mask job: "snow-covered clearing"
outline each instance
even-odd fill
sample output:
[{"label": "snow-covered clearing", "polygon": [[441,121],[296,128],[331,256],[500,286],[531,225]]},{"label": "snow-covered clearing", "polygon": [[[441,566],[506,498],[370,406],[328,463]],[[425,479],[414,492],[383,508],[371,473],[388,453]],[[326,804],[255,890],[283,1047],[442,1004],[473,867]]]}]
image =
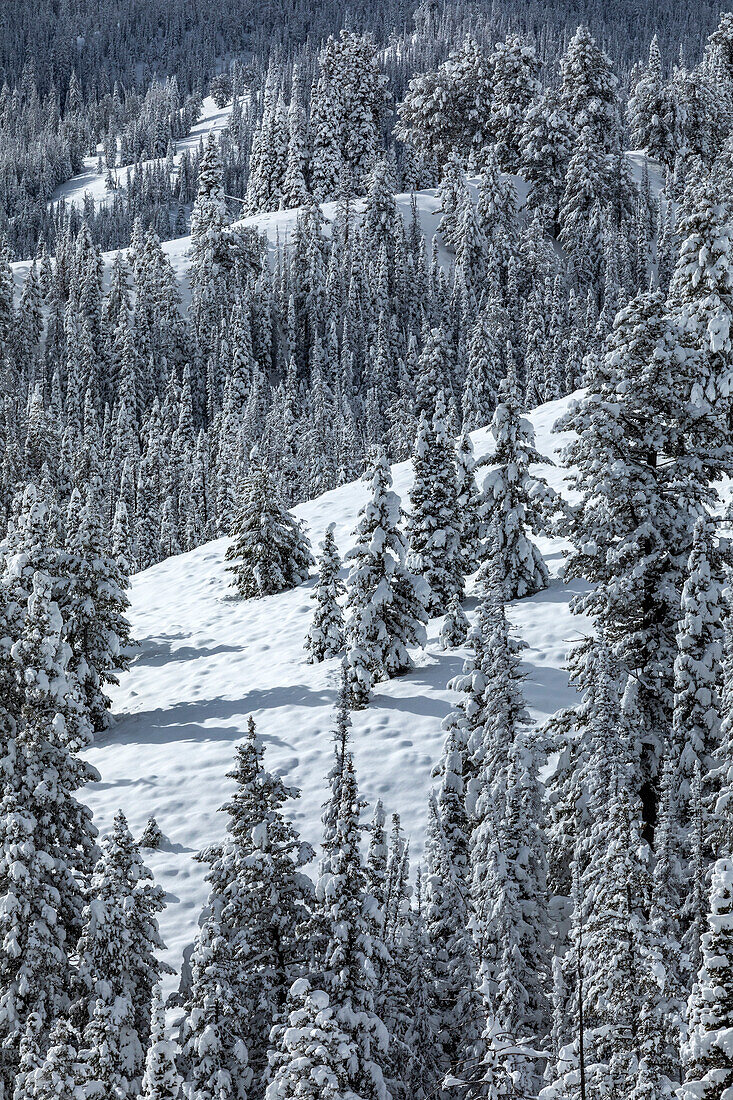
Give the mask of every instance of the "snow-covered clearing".
[{"label": "snow-covered clearing", "polygon": [[[161,851],[145,854],[168,895],[168,907],[161,920],[170,964],[179,969],[183,949],[192,941],[205,897],[204,868],[193,859],[196,851],[222,834],[226,821],[216,810],[226,800],[234,745],[245,733],[247,718],[252,713],[267,746],[267,765],[301,788],[303,797],[292,808],[302,835],[315,844],[319,841],[321,805],[326,795],[324,778],[331,761],[331,730],[338,678],[338,660],[307,665],[302,644],[311,618],[313,581],[285,594],[246,602],[233,598],[223,560],[227,539],[221,539],[150,568],[132,579],[132,622],[140,653],[114,693],[115,725],[87,754],[103,778],[87,792],[99,827],[106,830],[119,806],[126,812],[137,836],[152,813],[169,840]],[[452,702],[446,683],[460,670],[465,650],[441,651],[439,643],[440,619],[430,622],[428,644],[411,675],[378,686],[370,708],[354,715],[353,743],[362,792],[371,803],[382,797],[388,813],[398,811],[411,838],[413,859],[420,858],[430,772],[442,746],[441,722]],[[533,716],[540,721],[572,698],[563,664],[569,643],[586,625],[568,612],[571,592],[558,577],[566,548],[560,540],[539,540],[554,576],[551,589],[510,606],[510,617],[529,645],[525,655],[526,687]],[[332,521],[341,554],[352,546],[352,532],[367,489],[359,482],[332,491],[297,508],[315,547]],[[540,406],[532,415],[539,451],[551,457],[562,445],[563,437],[551,434],[552,425],[571,399]],[[409,462],[394,466],[395,488],[405,502],[412,478]],[[561,489],[565,472],[558,465],[538,468],[554,488]],[[477,457],[490,452],[490,434],[486,428],[473,434]]]}]

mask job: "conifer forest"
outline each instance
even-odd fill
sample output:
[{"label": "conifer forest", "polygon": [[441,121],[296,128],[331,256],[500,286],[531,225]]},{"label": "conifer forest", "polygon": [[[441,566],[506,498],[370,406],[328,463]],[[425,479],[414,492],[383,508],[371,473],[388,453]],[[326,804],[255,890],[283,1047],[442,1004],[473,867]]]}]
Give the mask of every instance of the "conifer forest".
[{"label": "conifer forest", "polygon": [[264,0],[2,0],[0,16],[0,1100],[733,1100],[733,14],[709,0]]}]

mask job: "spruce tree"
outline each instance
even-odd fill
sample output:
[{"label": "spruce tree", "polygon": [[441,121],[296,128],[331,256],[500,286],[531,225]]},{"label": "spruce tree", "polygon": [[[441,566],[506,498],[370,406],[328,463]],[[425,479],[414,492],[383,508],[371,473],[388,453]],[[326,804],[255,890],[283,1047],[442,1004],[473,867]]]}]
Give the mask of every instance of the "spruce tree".
[{"label": "spruce tree", "polygon": [[106,684],[118,684],[117,673],[129,667],[131,635],[129,623],[125,617],[129,604],[126,592],[129,582],[119,559],[110,554],[101,521],[100,487],[94,477],[87,487],[84,501],[77,492],[71,495],[66,525],[67,537],[61,567],[67,582],[61,589],[67,636],[72,651],[72,665],[82,689],[87,709],[95,731],[101,731],[108,726],[110,701],[104,690]]},{"label": "spruce tree", "polygon": [[83,1100],[87,1096],[86,1073],[78,1053],[78,1037],[65,1019],[61,1018],[54,1024],[50,1037],[48,1050],[39,1067],[27,1085],[25,1096],[26,1100],[59,1100],[60,1096],[67,1100]]},{"label": "spruce tree", "polygon": [[226,560],[233,564],[228,567],[235,577],[233,583],[242,598],[257,598],[278,593],[296,586],[306,580],[313,561],[308,540],[300,524],[282,505],[272,478],[263,466],[256,461],[244,482],[241,501],[232,529],[232,541],[226,553]]},{"label": "spruce tree", "polygon": [[354,1053],[346,1064],[348,1087],[357,1096],[366,1100],[389,1100],[382,1067],[387,1057],[389,1038],[383,1023],[376,1014],[373,961],[376,947],[369,911],[373,903],[366,891],[366,877],[360,850],[360,817],[361,805],[351,753],[345,741],[339,761],[340,773],[338,784],[332,789],[339,799],[335,815],[333,836],[327,838],[329,869],[324,879],[318,883],[318,896],[327,936],[322,978],[324,987],[334,1011],[333,1018],[352,1044]]},{"label": "spruce tree", "polygon": [[492,422],[492,433],[496,442],[494,458],[495,466],[485,479],[483,489],[483,512],[491,528],[492,552],[502,573],[501,581],[505,598],[510,600],[530,595],[548,586],[549,573],[539,548],[528,538],[527,525],[538,526],[542,515],[542,505],[549,503],[550,495],[546,483],[528,472],[530,464],[545,461],[534,448],[534,431],[529,421],[521,417],[516,378],[513,369],[500,387],[500,398]]},{"label": "spruce tree", "polygon": [[285,1023],[273,1031],[273,1047],[270,1052],[270,1080],[266,1089],[266,1100],[292,1100],[296,1097],[306,1100],[340,1100],[361,1095],[351,1090],[348,1067],[358,1059],[357,1047],[350,1035],[340,1026],[336,1012],[325,991],[312,987],[307,978],[298,978],[290,988],[286,1008]]},{"label": "spruce tree", "polygon": [[445,612],[452,597],[463,595],[463,563],[461,551],[461,520],[458,504],[458,487],[453,449],[446,433],[444,403],[440,394],[431,426],[423,415],[420,424],[413,457],[414,480],[410,496],[410,513],[408,521],[409,567],[424,579],[429,589],[426,607],[429,615],[439,615]]},{"label": "spruce tree", "polygon": [[[230,774],[236,785],[232,799],[223,807],[229,818],[226,840],[201,854],[210,867],[206,875],[211,887],[208,905],[211,915],[203,929],[195,954],[196,963],[186,1025],[186,1058],[195,1064],[208,1030],[216,1032],[220,1062],[240,1090],[253,1078],[247,1095],[260,1095],[271,1027],[280,1020],[288,990],[302,965],[304,946],[299,938],[307,917],[310,887],[299,869],[312,857],[312,849],[298,838],[296,830],[281,810],[285,802],[299,793],[263,767],[264,749],[251,718],[245,743],[237,749],[234,769]],[[247,1071],[237,1068],[246,1051]],[[213,1070],[205,1070],[202,1080],[210,1081]],[[220,1015],[215,1003],[218,997],[221,1001]]]},{"label": "spruce tree", "polygon": [[391,471],[384,452],[379,452],[365,478],[370,488],[370,499],[360,512],[356,535],[356,545],[347,558],[351,568],[347,582],[346,671],[352,706],[365,706],[370,697],[373,684],[409,670],[413,663],[406,646],[423,644],[426,617],[424,585],[405,566],[406,544],[399,527],[401,511],[399,498],[391,489]]},{"label": "spruce tree", "polygon": [[0,867],[0,894],[5,899],[0,914],[0,932],[5,948],[0,965],[0,1030],[4,1051],[0,1080],[7,1096],[11,1096],[27,1019],[36,1013],[40,1037],[47,1036],[54,1021],[68,1010],[72,975],[72,955],[82,927],[83,885],[96,855],[96,834],[88,808],[76,800],[77,792],[91,781],[99,779],[98,773],[68,750],[62,704],[70,689],[67,674],[68,648],[62,640],[62,620],[52,597],[50,576],[36,570],[22,631],[10,648],[10,665],[5,667],[3,703],[8,710],[2,728],[7,764],[0,789],[0,815],[4,854]]},{"label": "spruce tree", "polygon": [[463,645],[468,637],[469,627],[469,621],[461,605],[459,596],[456,594],[452,596],[446,612],[440,634],[442,647],[446,649],[452,649]]},{"label": "spruce tree", "polygon": [[683,827],[689,824],[691,817],[691,790],[696,768],[707,776],[720,745],[721,733],[721,713],[720,690],[723,654],[723,604],[720,554],[715,545],[715,531],[712,517],[705,516],[696,520],[681,600],[681,613],[677,636],[678,651],[674,664],[673,751],[676,762],[676,807],[678,822]]},{"label": "spruce tree", "polygon": [[318,565],[318,577],[316,586],[311,598],[316,602],[314,616],[305,641],[305,647],[309,662],[319,662],[334,656],[342,651],[344,642],[344,626],[343,611],[338,601],[345,591],[345,586],[339,575],[341,563],[334,536],[334,525],[330,524],[325,533]]},{"label": "spruce tree", "polygon": [[177,1046],[172,1040],[167,1040],[165,1034],[165,1014],[160,989],[156,987],[152,1004],[150,1041],[147,1052],[140,1096],[140,1100],[178,1100],[182,1082],[176,1066]]},{"label": "spruce tree", "polygon": [[480,516],[480,497],[475,472],[476,466],[472,441],[465,426],[455,446],[455,455],[457,474],[457,499],[461,528],[461,549],[464,574],[471,574],[479,565],[481,523]]},{"label": "spruce tree", "polygon": [[683,1082],[678,1095],[684,1099],[725,1096],[733,1081],[733,1055],[730,1048],[730,1030],[733,1025],[733,1005],[731,1000],[733,955],[733,860],[727,855],[718,859],[714,865],[709,894],[708,922],[709,930],[702,936],[702,964],[689,1000],[688,1015],[688,1035],[683,1045]]}]

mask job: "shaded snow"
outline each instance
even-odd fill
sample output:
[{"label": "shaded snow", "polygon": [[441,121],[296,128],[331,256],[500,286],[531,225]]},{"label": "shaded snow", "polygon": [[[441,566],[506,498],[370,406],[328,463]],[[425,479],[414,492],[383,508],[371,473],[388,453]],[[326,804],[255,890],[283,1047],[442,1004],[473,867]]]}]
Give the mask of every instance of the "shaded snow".
[{"label": "shaded snow", "polygon": [[[99,828],[107,830],[118,807],[123,808],[137,837],[152,813],[167,838],[161,850],[144,854],[169,897],[162,924],[169,962],[178,970],[183,949],[192,941],[206,893],[203,867],[193,859],[196,851],[222,835],[226,819],[216,811],[227,798],[234,745],[245,733],[248,714],[253,714],[267,748],[267,765],[301,788],[303,797],[291,807],[303,837],[316,845],[320,835],[320,814],[326,791],[324,778],[331,764],[331,727],[337,692],[339,660],[308,666],[302,644],[311,619],[313,580],[295,590],[260,600],[242,601],[232,598],[224,561],[227,539],[220,539],[150,568],[132,579],[132,626],[140,645],[139,655],[114,694],[115,725],[87,754],[103,778],[87,791]],[[460,670],[465,650],[442,652],[439,643],[440,618],[429,623],[427,648],[416,655],[418,667],[408,676],[378,686],[370,708],[354,715],[353,742],[361,790],[370,803],[381,796],[388,813],[399,811],[409,836],[414,861],[420,857],[431,768],[440,755],[443,737],[440,725],[452,702],[446,683]],[[539,540],[554,577],[551,589],[510,606],[510,617],[531,648],[526,652],[527,693],[533,715],[540,721],[572,699],[563,665],[569,642],[585,625],[569,613],[570,592],[557,577],[567,547],[560,541]],[[332,521],[341,555],[353,545],[352,532],[367,488],[360,481],[330,492],[297,508],[315,548]],[[550,428],[569,403],[565,399],[541,407],[532,414],[540,452],[551,456],[563,442]],[[410,463],[394,466],[395,488],[405,503],[412,478]],[[473,433],[477,458],[490,451],[490,434],[486,428]],[[563,469],[545,466],[537,468],[555,488],[562,488]],[[472,616],[476,601],[468,598],[467,611]]]}]

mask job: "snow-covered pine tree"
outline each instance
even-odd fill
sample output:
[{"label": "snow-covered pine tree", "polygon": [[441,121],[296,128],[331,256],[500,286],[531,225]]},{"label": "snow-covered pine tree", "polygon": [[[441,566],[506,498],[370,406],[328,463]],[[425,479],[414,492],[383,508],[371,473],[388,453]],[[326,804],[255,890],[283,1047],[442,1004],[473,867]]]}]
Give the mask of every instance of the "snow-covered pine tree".
[{"label": "snow-covered pine tree", "polygon": [[138,842],[139,849],[158,850],[166,839],[155,817],[151,816],[148,820]]},{"label": "snow-covered pine tree", "polygon": [[234,584],[243,598],[257,598],[278,593],[296,586],[306,580],[313,562],[310,545],[301,525],[282,505],[272,478],[264,466],[255,460],[244,482],[240,504],[232,529],[232,542],[226,553],[226,560],[233,564],[228,567],[234,576]]},{"label": "snow-covered pine tree", "polygon": [[325,991],[312,987],[308,979],[299,977],[291,986],[286,1003],[284,1023],[274,1029],[269,1059],[270,1079],[266,1089],[266,1100],[341,1100],[362,1095],[351,1090],[348,1067],[357,1061],[359,1052],[352,1038],[340,1025],[336,1012]]},{"label": "snow-covered pine tree", "polygon": [[[462,401],[463,428],[469,431],[488,425],[496,405],[498,387],[502,376],[506,339],[497,320],[497,309],[490,306],[480,311],[471,329],[468,342],[467,369]],[[491,300],[496,306],[496,298]]]},{"label": "snow-covered pine tree", "polygon": [[[62,620],[53,599],[50,576],[36,570],[21,634],[8,649],[3,645],[0,670],[3,686],[0,716],[6,766],[0,787],[0,824],[3,856],[0,862],[0,934],[6,947],[0,960],[0,1036],[4,1051],[0,1071],[0,1085],[11,1097],[27,1021],[32,1013],[38,1018],[38,1044],[42,1050],[54,1021],[68,1010],[72,972],[72,955],[82,927],[83,886],[96,854],[96,834],[89,809],[75,798],[86,783],[99,779],[98,773],[68,750],[62,705],[70,690],[67,674],[69,651],[62,639]],[[0,595],[0,613],[6,614],[4,594]]]},{"label": "snow-covered pine tree", "polygon": [[[116,814],[112,833],[102,841],[102,853],[90,882],[90,899],[85,908],[85,924],[77,948],[78,961],[75,978],[74,1019],[83,1038],[84,1055],[89,1065],[90,1095],[132,1095],[138,1091],[149,1040],[152,995],[163,969],[156,954],[164,945],[159,933],[157,915],[164,907],[163,890],[151,883],[152,875],[143,862],[123,814]],[[100,1047],[105,1047],[104,1059],[100,1055]]]},{"label": "snow-covered pine tree", "polygon": [[561,104],[558,92],[551,86],[528,108],[524,116],[520,141],[521,161],[521,176],[529,182],[527,204],[529,211],[541,210],[545,226],[555,235],[558,230],[557,219],[564,188],[565,175],[571,154],[573,133],[567,113]]},{"label": "snow-covered pine tree", "polygon": [[366,877],[360,849],[360,816],[362,804],[359,795],[351,752],[345,744],[339,760],[341,770],[337,788],[339,800],[332,838],[328,838],[329,871],[317,888],[322,919],[327,931],[327,942],[323,964],[322,980],[333,1011],[333,1020],[347,1036],[354,1053],[346,1064],[348,1087],[356,1096],[365,1100],[388,1100],[389,1096],[384,1080],[382,1067],[387,1057],[389,1039],[384,1025],[375,1012],[373,958],[380,945],[375,940],[373,923],[368,916],[373,903],[366,891]]},{"label": "snow-covered pine tree", "polygon": [[715,543],[715,526],[712,518],[706,515],[698,518],[694,528],[692,545],[682,592],[680,618],[677,635],[677,654],[674,664],[674,697],[671,751],[676,761],[676,792],[675,805],[679,826],[686,829],[692,818],[691,791],[697,767],[705,777],[710,770],[721,741],[721,714],[720,685],[722,681],[723,643],[723,580],[719,550]]},{"label": "snow-covered pine tree", "polygon": [[424,583],[410,573],[405,565],[406,545],[399,527],[401,512],[399,497],[391,490],[392,476],[385,452],[379,451],[364,478],[370,486],[370,499],[360,512],[356,535],[356,545],[347,557],[350,569],[347,585],[347,650],[345,665],[352,706],[363,707],[368,703],[374,683],[398,675],[413,667],[407,647],[423,644],[426,617]]},{"label": "snow-covered pine tree", "polygon": [[182,1031],[183,1061],[186,1068],[184,1091],[187,1100],[248,1100],[248,1091],[252,1078],[246,1046],[240,1035],[242,1005],[238,998],[235,977],[237,970],[230,936],[222,932],[216,915],[212,909],[204,922],[196,938],[191,961],[192,982],[186,1006],[187,1012]]},{"label": "snow-covered pine tree", "polygon": [[504,172],[516,174],[520,167],[520,140],[523,122],[528,108],[539,92],[540,86],[537,77],[540,65],[533,46],[526,40],[515,34],[509,34],[504,41],[499,43],[489,58],[489,64],[492,74],[492,95],[489,124],[495,146],[498,163]]},{"label": "snow-covered pine tree", "polygon": [[[234,794],[223,808],[229,817],[226,841],[203,852],[201,858],[210,864],[207,876],[211,888],[208,905],[211,914],[196,952],[201,956],[201,968],[195,972],[186,1027],[186,1058],[194,1064],[208,1028],[217,1031],[228,1074],[253,1079],[237,1081],[237,1088],[246,1088],[248,1097],[262,1096],[270,1030],[280,1020],[289,987],[301,968],[305,946],[300,934],[306,920],[311,886],[299,869],[314,855],[281,810],[286,801],[300,794],[263,767],[264,747],[250,718],[245,744],[237,748],[234,769],[229,775],[236,783]],[[209,970],[216,971],[216,983],[227,1023],[218,1020]],[[236,1068],[244,1050],[248,1061],[246,1073]],[[210,954],[215,961],[204,964]]]},{"label": "snow-covered pine tree", "polygon": [[527,535],[527,526],[539,527],[546,506],[550,504],[551,494],[544,480],[529,473],[530,464],[548,461],[535,450],[533,428],[530,422],[521,416],[516,377],[513,367],[500,387],[500,399],[495,411],[491,426],[496,445],[493,469],[484,480],[482,496],[482,509],[485,520],[491,531],[492,549],[496,566],[501,569],[504,598],[510,600],[533,594],[549,585],[549,572],[540,551]]},{"label": "snow-covered pine tree", "polygon": [[446,649],[453,649],[464,644],[468,636],[470,623],[461,605],[459,594],[454,594],[451,598],[443,622],[440,635],[442,647]]},{"label": "snow-covered pine tree", "polygon": [[681,974],[680,914],[682,890],[682,876],[678,854],[679,840],[674,806],[675,768],[667,758],[664,763],[655,840],[655,854],[649,915],[641,937],[641,1001],[638,1030],[638,1065],[633,1100],[653,1100],[672,1096],[675,1084],[680,1080],[680,1043],[686,1011],[686,993]]},{"label": "snow-covered pine tree", "polygon": [[85,1068],[79,1057],[78,1048],[78,1037],[67,1021],[62,1016],[54,1024],[50,1036],[48,1049],[40,1065],[26,1086],[23,1100],[58,1100],[62,1097],[66,1100],[83,1100],[88,1094]]},{"label": "snow-covered pine tree", "polygon": [[190,276],[192,296],[191,310],[195,332],[202,348],[211,347],[216,339],[221,319],[229,313],[230,298],[227,278],[231,263],[229,235],[226,230],[226,214],[223,183],[223,170],[216,136],[213,131],[209,133],[199,169],[198,190],[191,214],[191,259]]},{"label": "snow-covered pine tree", "polygon": [[409,978],[407,986],[410,1019],[405,1041],[410,1056],[405,1075],[405,1086],[414,1100],[426,1100],[433,1095],[442,1077],[440,1040],[435,1001],[435,987],[431,946],[425,922],[424,873],[418,866],[415,886],[416,904],[411,915],[411,924],[407,941],[406,965]]},{"label": "snow-covered pine tree", "polygon": [[464,574],[471,574],[478,567],[480,548],[480,497],[475,472],[476,466],[472,441],[465,425],[456,443],[455,456],[457,475],[457,498],[461,527],[461,549]]},{"label": "snow-covered pine tree", "polygon": [[318,662],[337,655],[342,651],[344,643],[344,620],[343,613],[339,600],[345,592],[345,586],[339,575],[341,566],[341,562],[334,536],[334,526],[332,523],[326,530],[321,548],[321,553],[318,563],[318,579],[311,598],[317,603],[305,643],[309,663]]},{"label": "snow-covered pine tree", "polygon": [[461,517],[459,512],[457,475],[453,448],[447,436],[444,398],[440,393],[431,425],[423,414],[418,431],[413,458],[414,480],[410,495],[410,511],[408,519],[408,537],[409,545],[408,566],[426,582],[429,592],[426,607],[429,615],[439,615],[445,612],[452,597],[463,595],[463,562],[461,550]]},{"label": "snow-covered pine tree", "polygon": [[166,1039],[165,1026],[165,1013],[160,988],[156,986],[152,1003],[150,1040],[147,1051],[141,1091],[139,1100],[178,1100],[180,1095],[182,1080],[177,1068],[177,1045],[172,1039]]},{"label": "snow-covered pine tree", "polygon": [[651,156],[669,168],[673,168],[676,153],[675,140],[677,105],[669,87],[663,80],[662,67],[658,38],[655,33],[650,44],[648,64],[628,102],[627,111],[631,140],[633,148],[643,148]]},{"label": "snow-covered pine tree", "polygon": [[[429,800],[428,828],[426,840],[425,926],[430,961],[437,1049],[432,1056],[443,1072],[457,1072],[460,1065],[476,1054],[476,1045],[483,1026],[483,1010],[481,998],[476,987],[477,958],[469,921],[469,901],[467,885],[467,867],[456,858],[455,838],[446,832],[436,798],[432,794]],[[450,774],[447,783],[453,785],[454,776]]]},{"label": "snow-covered pine tree", "polygon": [[708,930],[702,937],[702,964],[689,1000],[688,1015],[688,1033],[682,1049],[683,1081],[678,1094],[683,1100],[702,1100],[725,1097],[733,1081],[733,1052],[729,1041],[733,1024],[733,1005],[730,998],[733,984],[733,860],[727,854],[715,862],[709,891]]},{"label": "snow-covered pine tree", "polygon": [[131,638],[130,625],[124,615],[130,605],[126,592],[130,581],[122,568],[120,559],[110,554],[101,520],[101,487],[94,476],[87,485],[84,499],[75,491],[70,497],[66,526],[66,544],[60,565],[64,581],[60,590],[65,623],[65,635],[71,648],[71,666],[79,682],[94,730],[101,731],[108,726],[111,701],[104,691],[105,685],[118,683],[117,674],[129,667]]}]

